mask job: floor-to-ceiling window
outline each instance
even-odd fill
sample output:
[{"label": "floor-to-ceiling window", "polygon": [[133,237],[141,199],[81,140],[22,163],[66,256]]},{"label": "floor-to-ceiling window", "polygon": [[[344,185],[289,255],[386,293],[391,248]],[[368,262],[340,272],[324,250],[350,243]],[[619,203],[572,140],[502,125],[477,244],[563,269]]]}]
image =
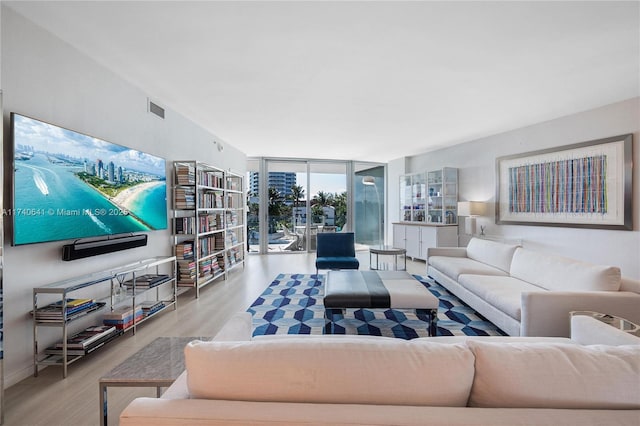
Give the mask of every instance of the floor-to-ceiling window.
[{"label": "floor-to-ceiling window", "polygon": [[318,232],[338,232],[355,231],[357,247],[364,248],[382,243],[384,220],[384,187],[385,165],[332,160],[273,159],[249,159],[248,168],[248,239],[251,253],[290,253],[315,251]]},{"label": "floor-to-ceiling window", "polygon": [[267,192],[266,196],[267,206],[267,237],[269,251],[290,252],[303,252],[307,250],[309,239],[305,232],[308,218],[307,209],[307,201],[308,187],[306,175],[307,171],[307,163],[303,161],[266,160]]},{"label": "floor-to-ceiling window", "polygon": [[247,174],[246,178],[247,190],[247,246],[249,253],[260,253],[260,167],[261,161],[257,159],[249,159],[247,163]]},{"label": "floor-to-ceiling window", "polygon": [[348,201],[347,196],[347,163],[311,161],[309,165],[310,197],[310,212],[312,219],[307,228],[310,243],[309,250],[316,251],[316,234],[322,232],[340,232],[344,230],[347,220]]}]

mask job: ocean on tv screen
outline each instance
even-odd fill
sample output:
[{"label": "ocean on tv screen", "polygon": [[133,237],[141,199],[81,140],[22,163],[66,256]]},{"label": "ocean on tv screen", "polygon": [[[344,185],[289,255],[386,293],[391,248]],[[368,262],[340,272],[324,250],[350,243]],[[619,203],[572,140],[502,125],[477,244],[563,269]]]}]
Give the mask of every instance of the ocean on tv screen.
[{"label": "ocean on tv screen", "polygon": [[14,149],[14,207],[12,211],[14,226],[14,245],[82,238],[163,229],[167,228],[166,175],[164,159],[107,142],[16,114],[13,121]]}]

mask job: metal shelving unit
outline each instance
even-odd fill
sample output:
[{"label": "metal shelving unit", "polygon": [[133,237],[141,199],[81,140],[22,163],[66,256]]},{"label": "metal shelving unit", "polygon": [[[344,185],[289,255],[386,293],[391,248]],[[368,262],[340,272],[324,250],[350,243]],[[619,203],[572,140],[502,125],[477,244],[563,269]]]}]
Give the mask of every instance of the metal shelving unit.
[{"label": "metal shelving unit", "polygon": [[[87,317],[106,310],[113,311],[117,306],[130,305],[134,311],[142,299],[151,296],[165,304],[162,308],[147,316],[133,321],[132,325],[125,327],[114,338],[132,329],[134,334],[137,326],[172,307],[177,310],[177,290],[175,274],[175,256],[149,258],[118,267],[53,283],[33,289],[33,350],[34,376],[38,376],[38,367],[42,365],[62,365],[63,377],[67,376],[68,366],[86,355],[69,355],[67,345],[71,324]],[[62,328],[62,355],[49,355],[39,353],[38,340],[38,331],[39,327],[49,327]],[[94,297],[96,306],[76,314],[67,314],[67,301],[71,296],[82,293],[83,297],[93,290],[101,292],[99,297]],[[136,287],[136,278],[153,270],[156,275],[160,275],[160,267],[170,264],[166,280],[153,287]],[[59,301],[61,319],[38,319],[36,313],[38,309],[51,304]],[[165,300],[161,299],[160,288],[171,285],[171,296]],[[47,303],[41,304],[41,299],[48,298]]]},{"label": "metal shelving unit", "polygon": [[199,297],[199,290],[219,278],[226,278],[229,271],[244,264],[246,253],[244,180],[242,176],[196,161],[174,161],[175,172],[173,233],[178,267],[178,286],[184,288],[195,288],[195,296]]}]

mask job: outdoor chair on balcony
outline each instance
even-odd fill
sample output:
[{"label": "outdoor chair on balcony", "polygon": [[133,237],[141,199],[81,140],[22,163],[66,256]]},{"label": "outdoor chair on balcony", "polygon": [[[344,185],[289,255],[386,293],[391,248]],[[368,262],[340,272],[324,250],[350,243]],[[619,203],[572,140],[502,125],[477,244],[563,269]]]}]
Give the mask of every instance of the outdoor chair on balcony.
[{"label": "outdoor chair on balcony", "polygon": [[355,255],[355,237],[353,232],[337,233],[323,233],[317,233],[316,268],[316,276],[319,269],[359,269],[359,262]]}]

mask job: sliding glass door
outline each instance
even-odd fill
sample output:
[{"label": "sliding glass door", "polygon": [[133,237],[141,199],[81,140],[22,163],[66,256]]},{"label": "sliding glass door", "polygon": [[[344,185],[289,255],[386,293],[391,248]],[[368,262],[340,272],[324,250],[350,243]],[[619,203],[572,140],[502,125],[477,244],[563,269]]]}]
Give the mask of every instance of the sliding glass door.
[{"label": "sliding glass door", "polygon": [[248,160],[248,240],[251,253],[303,253],[316,251],[317,233],[355,231],[357,248],[364,249],[372,245],[380,245],[384,239],[384,199],[385,165],[332,160],[272,159],[256,158]]},{"label": "sliding glass door", "polygon": [[309,213],[312,220],[308,223],[306,232],[309,237],[309,251],[316,251],[316,233],[327,232],[340,232],[346,229],[348,204],[347,193],[347,163],[313,161],[309,163],[310,200]]},{"label": "sliding glass door", "polygon": [[354,215],[356,243],[368,246],[380,246],[384,244],[385,224],[385,167],[382,165],[374,165],[366,163],[356,163],[354,166]]},{"label": "sliding glass door", "polygon": [[306,224],[309,217],[307,210],[307,163],[300,161],[290,161],[266,160],[267,182],[267,228],[268,252],[303,252],[307,250],[308,242],[306,231]]}]

